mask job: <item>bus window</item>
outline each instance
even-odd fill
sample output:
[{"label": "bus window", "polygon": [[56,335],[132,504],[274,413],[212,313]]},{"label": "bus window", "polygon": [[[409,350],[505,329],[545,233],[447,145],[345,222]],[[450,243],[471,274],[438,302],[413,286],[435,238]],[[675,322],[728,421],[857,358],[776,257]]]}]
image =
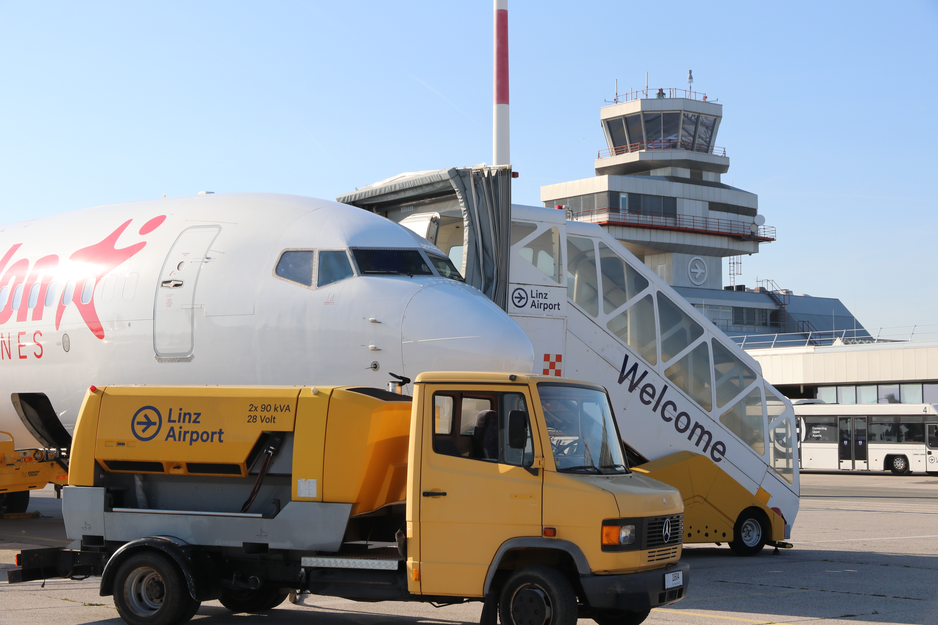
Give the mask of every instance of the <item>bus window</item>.
[{"label": "bus window", "polygon": [[804,420],[806,432],[805,438],[805,442],[837,442],[837,426],[835,417],[819,416],[805,416]]},{"label": "bus window", "polygon": [[903,443],[925,443],[925,434],[924,421],[923,417],[907,416],[900,416],[898,427],[898,442]]},{"label": "bus window", "polygon": [[871,443],[878,442],[896,442],[896,425],[894,421],[894,417],[874,417],[870,418],[871,422],[869,428],[869,439]]}]

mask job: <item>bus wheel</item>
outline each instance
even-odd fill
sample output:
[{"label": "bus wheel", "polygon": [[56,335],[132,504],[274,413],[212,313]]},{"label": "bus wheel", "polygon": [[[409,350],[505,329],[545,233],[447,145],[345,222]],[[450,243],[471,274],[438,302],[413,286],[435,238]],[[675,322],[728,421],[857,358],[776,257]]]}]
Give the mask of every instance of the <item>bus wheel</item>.
[{"label": "bus wheel", "polygon": [[501,623],[505,625],[575,625],[578,613],[576,596],[570,583],[556,568],[540,565],[531,565],[518,570],[508,578],[503,588],[499,604]]},{"label": "bus wheel", "polygon": [[761,552],[765,544],[768,531],[767,524],[761,511],[751,508],[740,513],[734,527],[734,539],[729,543],[731,548],[736,554],[744,556],[752,556]]},{"label": "bus wheel", "polygon": [[114,601],[118,611],[123,620],[130,625],[173,625],[182,622],[184,618],[190,618],[198,608],[198,604],[189,594],[187,586],[182,574],[172,560],[161,553],[150,550],[138,553],[128,558],[119,569],[116,575],[113,589]]},{"label": "bus wheel", "polygon": [[905,475],[911,473],[909,469],[909,463],[906,457],[901,455],[899,456],[894,456],[891,461],[890,468],[893,474],[898,475]]},{"label": "bus wheel", "polygon": [[0,494],[0,514],[14,514],[25,513],[28,507],[30,495],[30,491],[20,491],[10,493]]}]

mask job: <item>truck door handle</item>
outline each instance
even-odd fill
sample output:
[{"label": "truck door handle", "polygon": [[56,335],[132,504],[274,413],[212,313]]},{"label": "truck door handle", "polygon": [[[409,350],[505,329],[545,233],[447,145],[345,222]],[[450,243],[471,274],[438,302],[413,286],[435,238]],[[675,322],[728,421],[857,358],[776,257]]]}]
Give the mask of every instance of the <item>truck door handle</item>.
[{"label": "truck door handle", "polygon": [[446,492],[440,491],[423,491],[423,493],[422,493],[424,497],[440,497],[445,496],[448,494]]}]

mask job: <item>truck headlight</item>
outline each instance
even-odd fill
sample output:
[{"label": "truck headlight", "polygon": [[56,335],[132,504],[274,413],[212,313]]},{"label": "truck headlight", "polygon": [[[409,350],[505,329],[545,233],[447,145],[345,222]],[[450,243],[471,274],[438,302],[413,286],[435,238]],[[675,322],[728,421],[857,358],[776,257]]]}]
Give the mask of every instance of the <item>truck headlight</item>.
[{"label": "truck headlight", "polygon": [[635,525],[630,524],[628,525],[604,525],[602,528],[602,544],[612,546],[630,545],[634,543],[636,535]]}]

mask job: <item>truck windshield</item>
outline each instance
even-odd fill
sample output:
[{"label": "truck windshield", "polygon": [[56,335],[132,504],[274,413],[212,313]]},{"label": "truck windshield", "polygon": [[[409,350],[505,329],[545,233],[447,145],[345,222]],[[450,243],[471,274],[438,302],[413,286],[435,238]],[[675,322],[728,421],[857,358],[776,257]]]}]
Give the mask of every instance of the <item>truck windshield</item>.
[{"label": "truck windshield", "polygon": [[430,268],[418,250],[412,249],[380,249],[350,248],[358,266],[361,275],[405,275],[411,277],[418,275],[433,275]]},{"label": "truck windshield", "polygon": [[591,388],[545,383],[540,383],[538,389],[554,457],[558,471],[608,474],[628,472],[607,396],[603,391]]}]

